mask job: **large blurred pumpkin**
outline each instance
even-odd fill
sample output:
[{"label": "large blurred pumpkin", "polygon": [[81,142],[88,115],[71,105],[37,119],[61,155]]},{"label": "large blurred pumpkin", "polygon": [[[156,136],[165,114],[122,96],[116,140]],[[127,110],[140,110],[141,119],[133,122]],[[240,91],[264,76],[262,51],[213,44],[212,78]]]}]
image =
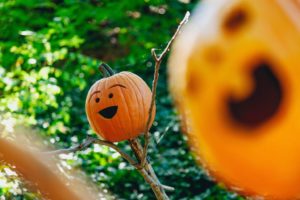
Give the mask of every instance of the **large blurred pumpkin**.
[{"label": "large blurred pumpkin", "polygon": [[260,1],[246,0],[208,0],[202,2],[189,23],[174,45],[169,63],[170,87],[180,112],[185,116],[190,125],[189,137],[193,146],[203,165],[218,181],[224,183],[229,188],[242,194],[270,199],[300,199],[300,3],[296,0],[264,0]]},{"label": "large blurred pumpkin", "polygon": [[[87,95],[86,102],[86,111],[89,123],[96,133],[107,141],[116,142],[134,138],[143,133],[145,129],[149,114],[149,110],[152,94],[150,89],[146,83],[138,76],[130,72],[123,72],[115,74],[113,72],[108,65],[102,64],[99,69],[101,70],[105,77],[96,82],[90,89]],[[152,124],[155,114],[155,106],[154,108],[150,125]]]}]

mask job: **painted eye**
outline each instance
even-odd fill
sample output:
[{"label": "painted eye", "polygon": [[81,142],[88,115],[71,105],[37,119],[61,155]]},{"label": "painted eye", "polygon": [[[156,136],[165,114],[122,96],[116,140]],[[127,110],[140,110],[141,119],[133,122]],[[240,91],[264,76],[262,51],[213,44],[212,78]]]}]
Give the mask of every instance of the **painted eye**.
[{"label": "painted eye", "polygon": [[108,97],[111,98],[113,97],[113,94],[111,92]]},{"label": "painted eye", "polygon": [[95,101],[97,103],[101,102],[100,101],[100,98],[96,98]]},{"label": "painted eye", "polygon": [[247,11],[242,8],[239,7],[239,8],[234,9],[225,19],[224,23],[223,21],[223,26],[226,31],[230,33],[232,33],[238,30],[244,26],[242,25],[244,25],[249,21],[249,17]]}]

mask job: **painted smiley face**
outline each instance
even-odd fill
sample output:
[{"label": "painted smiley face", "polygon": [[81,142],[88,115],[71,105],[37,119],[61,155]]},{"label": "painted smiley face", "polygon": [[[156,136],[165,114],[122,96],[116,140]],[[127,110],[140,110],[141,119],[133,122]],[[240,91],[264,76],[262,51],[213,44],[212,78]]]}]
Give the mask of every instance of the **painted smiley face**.
[{"label": "painted smiley face", "polygon": [[[117,113],[118,109],[118,105],[110,105],[112,106],[108,106],[99,110],[98,113],[100,116],[106,119],[112,119]],[[101,97],[101,91],[97,90],[99,91],[95,91],[91,96],[90,101],[94,101],[97,104],[101,104],[101,99],[106,97],[104,96]],[[115,93],[111,92],[111,89],[117,87],[123,88],[127,89],[126,88],[124,85],[120,84],[114,84],[107,89],[110,91],[106,98],[111,99],[113,99]]]},{"label": "painted smiley face", "polygon": [[[86,102],[86,111],[89,123],[94,131],[103,138],[108,141],[115,142],[133,138],[143,133],[148,116],[148,111],[151,100],[151,91],[147,84],[138,76],[129,72],[122,72],[99,80],[93,84],[87,95]],[[153,115],[152,124],[155,114],[155,109]]]}]

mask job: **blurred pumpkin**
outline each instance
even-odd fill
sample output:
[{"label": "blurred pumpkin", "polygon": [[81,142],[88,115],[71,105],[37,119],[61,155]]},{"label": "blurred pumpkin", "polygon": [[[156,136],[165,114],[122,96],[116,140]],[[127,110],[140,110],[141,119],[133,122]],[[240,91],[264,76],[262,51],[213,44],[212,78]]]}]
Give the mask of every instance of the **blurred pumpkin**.
[{"label": "blurred pumpkin", "polygon": [[180,112],[185,116],[190,125],[189,139],[202,164],[218,181],[223,183],[229,188],[245,195],[260,197],[267,199],[300,199],[300,77],[300,2],[295,0],[260,1],[246,0],[203,0],[191,20],[175,43],[172,52],[169,63],[169,74],[170,88]]},{"label": "blurred pumpkin", "polygon": [[[152,93],[150,89],[144,81],[138,76],[130,72],[123,72],[115,74],[113,72],[108,65],[102,64],[99,68],[102,72],[105,78],[98,80],[90,89],[87,95],[86,102],[86,113],[90,124],[92,128],[96,133],[107,141],[116,142],[134,138],[144,132],[147,120],[149,115],[148,111],[150,106]],[[155,112],[155,106],[152,115],[151,124],[153,123]]]}]

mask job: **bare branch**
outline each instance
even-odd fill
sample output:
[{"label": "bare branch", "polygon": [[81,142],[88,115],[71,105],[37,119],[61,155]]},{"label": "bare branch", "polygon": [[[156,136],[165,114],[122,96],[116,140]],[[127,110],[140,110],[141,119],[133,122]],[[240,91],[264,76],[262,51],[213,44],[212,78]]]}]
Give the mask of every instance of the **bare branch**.
[{"label": "bare branch", "polygon": [[137,167],[137,162],[134,161],[128,154],[123,151],[116,145],[111,142],[105,141],[98,139],[95,140],[97,141],[93,142],[98,144],[107,146],[113,149],[119,153],[123,158],[129,162],[132,166]]},{"label": "bare branch", "polygon": [[[107,146],[115,150],[116,151],[126,160],[139,171],[139,173],[143,176],[145,180],[151,187],[157,198],[157,199],[161,200],[165,200],[169,199],[164,190],[168,191],[172,191],[176,190],[172,187],[161,184],[154,171],[150,163],[146,162],[144,166],[139,165],[135,160],[126,153],[119,148],[118,146],[111,142],[105,141],[92,137],[88,137],[85,141],[80,144],[70,148],[66,149],[62,149],[48,152],[44,152],[43,154],[54,155],[70,153],[75,153],[75,152],[83,150],[87,148],[92,144],[97,144]],[[136,156],[137,160],[139,160],[140,161],[143,155],[143,149],[137,139],[136,139],[129,140],[129,142],[132,150]]]},{"label": "bare branch", "polygon": [[171,45],[179,33],[183,25],[187,23],[189,19],[190,13],[191,12],[187,11],[184,18],[182,20],[178,26],[176,31],[173,35],[171,39],[169,41],[167,45],[164,50],[159,57],[158,59],[160,62],[169,50]]},{"label": "bare branch", "polygon": [[151,49],[151,54],[155,62],[158,62],[158,58],[155,51],[157,50],[154,48]]},{"label": "bare branch", "polygon": [[170,191],[175,191],[175,189],[176,188],[172,187],[165,185],[159,185],[164,189]]},{"label": "bare branch", "polygon": [[55,155],[60,154],[64,154],[80,151],[86,149],[88,147],[98,139],[91,137],[87,137],[87,139],[82,143],[73,147],[66,149],[61,149],[53,151],[45,152],[42,153],[46,154],[50,154],[51,156],[51,154]]},{"label": "bare branch", "polygon": [[146,161],[147,153],[149,144],[150,134],[149,135],[150,124],[152,117],[153,109],[155,104],[156,94],[157,82],[158,84],[159,71],[162,60],[168,52],[171,45],[179,33],[183,25],[188,22],[188,21],[190,14],[189,12],[186,12],[185,16],[178,26],[176,31],[161,54],[158,57],[154,49],[151,50],[151,53],[155,61],[155,65],[154,78],[152,84],[152,93],[151,102],[148,113],[148,117],[144,133],[144,137],[145,143],[144,141],[143,156],[141,161],[141,165],[144,166]]},{"label": "bare branch", "polygon": [[169,130],[171,126],[173,126],[176,120],[177,119],[172,119],[174,120],[171,120],[165,128],[165,130],[160,134],[159,138],[156,138],[156,144],[159,144],[160,142],[167,133]]},{"label": "bare branch", "polygon": [[92,137],[87,137],[87,139],[82,143],[74,147],[73,147],[66,149],[62,149],[48,152],[44,152],[45,154],[54,155],[70,153],[79,151],[83,150],[87,148],[92,144],[97,144],[107,146],[113,149],[119,153],[123,158],[129,162],[132,166],[137,167],[137,162],[135,162],[133,158],[131,158],[128,154],[121,150],[118,146],[111,142],[102,140]]},{"label": "bare branch", "polygon": [[[169,199],[165,191],[166,190],[170,191],[174,191],[175,189],[172,187],[161,184],[152,167],[146,158],[146,161],[144,165],[139,165],[139,167],[137,167],[137,169],[148,183],[151,187],[157,199],[161,200],[167,200]],[[129,141],[131,148],[135,155],[138,161],[139,159],[139,162],[142,158],[143,154],[143,148],[140,143],[138,139],[139,138],[135,138],[130,140]],[[145,173],[146,171],[146,175]]]}]

